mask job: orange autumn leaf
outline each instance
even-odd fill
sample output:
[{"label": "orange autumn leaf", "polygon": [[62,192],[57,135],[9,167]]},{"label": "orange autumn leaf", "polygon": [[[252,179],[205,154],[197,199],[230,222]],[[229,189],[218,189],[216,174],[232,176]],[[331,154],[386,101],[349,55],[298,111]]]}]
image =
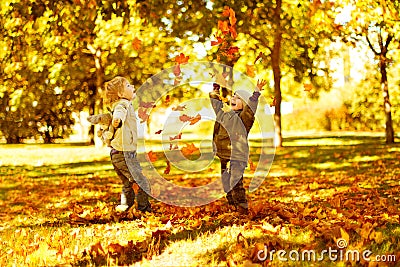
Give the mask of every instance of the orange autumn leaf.
[{"label": "orange autumn leaf", "polygon": [[224,10],[222,11],[222,15],[226,17],[229,17],[230,15],[230,9],[232,9],[228,6],[224,6]]},{"label": "orange autumn leaf", "polygon": [[149,151],[146,156],[146,157],[150,162],[154,162],[157,161],[157,156],[153,151]]},{"label": "orange autumn leaf", "polygon": [[304,91],[309,92],[311,91],[313,87],[312,84],[303,84],[304,88]]},{"label": "orange autumn leaf", "polygon": [[218,23],[218,29],[222,31],[222,33],[226,34],[227,32],[228,34],[229,30],[228,21],[223,21],[219,20]]},{"label": "orange autumn leaf", "polygon": [[133,48],[138,51],[138,49],[139,51],[142,45],[142,41],[136,37],[135,37],[132,43]]},{"label": "orange autumn leaf", "polygon": [[222,37],[216,36],[217,40],[218,41],[211,41],[211,46],[215,46],[220,44],[223,43],[224,39]]},{"label": "orange autumn leaf", "polygon": [[233,26],[236,24],[237,20],[235,16],[235,11],[231,8],[229,8],[229,21],[232,27]]},{"label": "orange autumn leaf", "polygon": [[249,158],[248,161],[251,172],[254,172],[256,169],[256,167],[252,160]]},{"label": "orange autumn leaf", "polygon": [[253,65],[246,65],[246,74],[250,77],[254,78],[255,76],[255,66]]},{"label": "orange autumn leaf", "polygon": [[186,122],[191,120],[193,118],[185,114],[184,114],[180,116],[179,115],[179,120],[183,122]]},{"label": "orange autumn leaf", "polygon": [[141,124],[142,123],[148,120],[149,116],[150,115],[146,113],[146,109],[145,108],[141,108],[141,106],[138,110],[138,116],[141,120]]},{"label": "orange autumn leaf", "polygon": [[175,57],[175,62],[179,64],[184,64],[188,62],[189,58],[189,56],[186,56],[182,53],[179,54],[179,55]]},{"label": "orange autumn leaf", "polygon": [[139,107],[148,108],[152,108],[156,106],[154,103],[155,102],[144,102],[140,101],[139,106]]},{"label": "orange autumn leaf", "polygon": [[179,64],[175,66],[173,70],[173,74],[177,77],[180,76],[181,72],[181,69]]},{"label": "orange autumn leaf", "polygon": [[182,110],[186,109],[186,105],[180,106],[180,105],[176,107],[173,107],[172,110],[175,111],[184,111]]},{"label": "orange autumn leaf", "polygon": [[231,34],[231,37],[234,39],[236,39],[237,35],[237,31],[236,31],[235,27],[231,26],[229,26],[229,30]]},{"label": "orange autumn leaf", "polygon": [[188,144],[186,144],[181,150],[181,151],[184,156],[188,156],[199,153],[200,152],[199,148],[198,148],[192,143]]},{"label": "orange autumn leaf", "polygon": [[230,47],[227,52],[228,55],[232,55],[238,52],[239,50],[239,48],[235,46],[231,47]]},{"label": "orange autumn leaf", "polygon": [[201,120],[201,116],[202,115],[198,114],[196,116],[191,118],[190,121],[190,125],[194,125],[196,123],[200,120]]}]

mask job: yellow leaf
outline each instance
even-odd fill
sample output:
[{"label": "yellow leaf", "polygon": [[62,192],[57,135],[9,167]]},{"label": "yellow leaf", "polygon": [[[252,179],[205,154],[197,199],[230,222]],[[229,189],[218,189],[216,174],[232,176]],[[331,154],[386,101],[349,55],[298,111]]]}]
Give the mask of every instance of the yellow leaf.
[{"label": "yellow leaf", "polygon": [[348,246],[349,242],[349,234],[342,228],[340,228],[341,238],[345,240]]}]

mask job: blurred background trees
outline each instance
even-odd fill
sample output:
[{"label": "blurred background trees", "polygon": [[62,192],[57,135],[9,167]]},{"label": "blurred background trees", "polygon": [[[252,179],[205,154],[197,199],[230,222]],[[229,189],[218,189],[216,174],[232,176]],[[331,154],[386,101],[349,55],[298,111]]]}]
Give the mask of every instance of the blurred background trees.
[{"label": "blurred background trees", "polygon": [[[231,1],[187,0],[111,1],[91,0],[47,1],[10,0],[1,2],[0,17],[1,46],[0,55],[0,132],[8,143],[19,143],[28,137],[48,143],[69,136],[80,112],[85,111],[91,114],[100,112],[103,107],[99,97],[104,82],[117,75],[126,76],[138,87],[154,74],[175,64],[173,58],[181,52],[190,57],[190,61],[219,61],[245,73],[255,79],[266,79],[270,81],[263,95],[274,103],[278,147],[282,144],[282,131],[297,130],[385,130],[388,143],[394,142],[395,128],[399,126],[400,82],[399,47],[400,34],[399,1],[321,1]],[[225,6],[229,6],[235,13],[237,37],[231,43],[239,49],[238,56],[232,62],[218,56],[218,47],[210,44],[216,39]],[[294,107],[293,112],[286,115],[281,109],[281,102],[291,102]]]}]

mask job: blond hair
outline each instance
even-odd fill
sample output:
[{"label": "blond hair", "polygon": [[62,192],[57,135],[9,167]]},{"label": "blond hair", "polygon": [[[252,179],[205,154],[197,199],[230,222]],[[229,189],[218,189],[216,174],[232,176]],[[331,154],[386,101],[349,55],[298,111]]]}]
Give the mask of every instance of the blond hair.
[{"label": "blond hair", "polygon": [[118,76],[105,83],[105,92],[104,96],[106,105],[107,104],[112,104],[118,100],[120,99],[119,93],[120,94],[122,94],[127,83],[128,84],[129,83],[127,79],[123,77],[119,76]]}]

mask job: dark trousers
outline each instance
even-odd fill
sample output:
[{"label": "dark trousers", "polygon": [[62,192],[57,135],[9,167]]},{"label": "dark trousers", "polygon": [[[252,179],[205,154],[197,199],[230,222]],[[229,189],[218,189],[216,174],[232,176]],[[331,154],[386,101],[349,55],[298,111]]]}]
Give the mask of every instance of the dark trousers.
[{"label": "dark trousers", "polygon": [[142,174],[142,169],[136,157],[136,152],[123,152],[112,149],[110,153],[111,157],[111,161],[113,165],[114,169],[121,180],[123,185],[122,190],[122,194],[121,198],[126,198],[126,203],[120,203],[125,204],[130,207],[134,205],[135,197],[135,193],[132,187],[134,183],[137,183],[139,187],[136,198],[138,205],[138,210],[144,211],[151,206],[148,195],[146,192],[150,192],[150,186],[148,181],[146,177]]},{"label": "dark trousers", "polygon": [[[221,163],[221,174],[224,191],[228,194],[226,196],[228,203],[232,205],[236,205],[240,203],[247,203],[247,199],[246,194],[243,183],[243,177],[244,171],[246,167],[246,162],[228,160],[226,159],[220,159]],[[229,168],[226,167],[230,161]]]}]

